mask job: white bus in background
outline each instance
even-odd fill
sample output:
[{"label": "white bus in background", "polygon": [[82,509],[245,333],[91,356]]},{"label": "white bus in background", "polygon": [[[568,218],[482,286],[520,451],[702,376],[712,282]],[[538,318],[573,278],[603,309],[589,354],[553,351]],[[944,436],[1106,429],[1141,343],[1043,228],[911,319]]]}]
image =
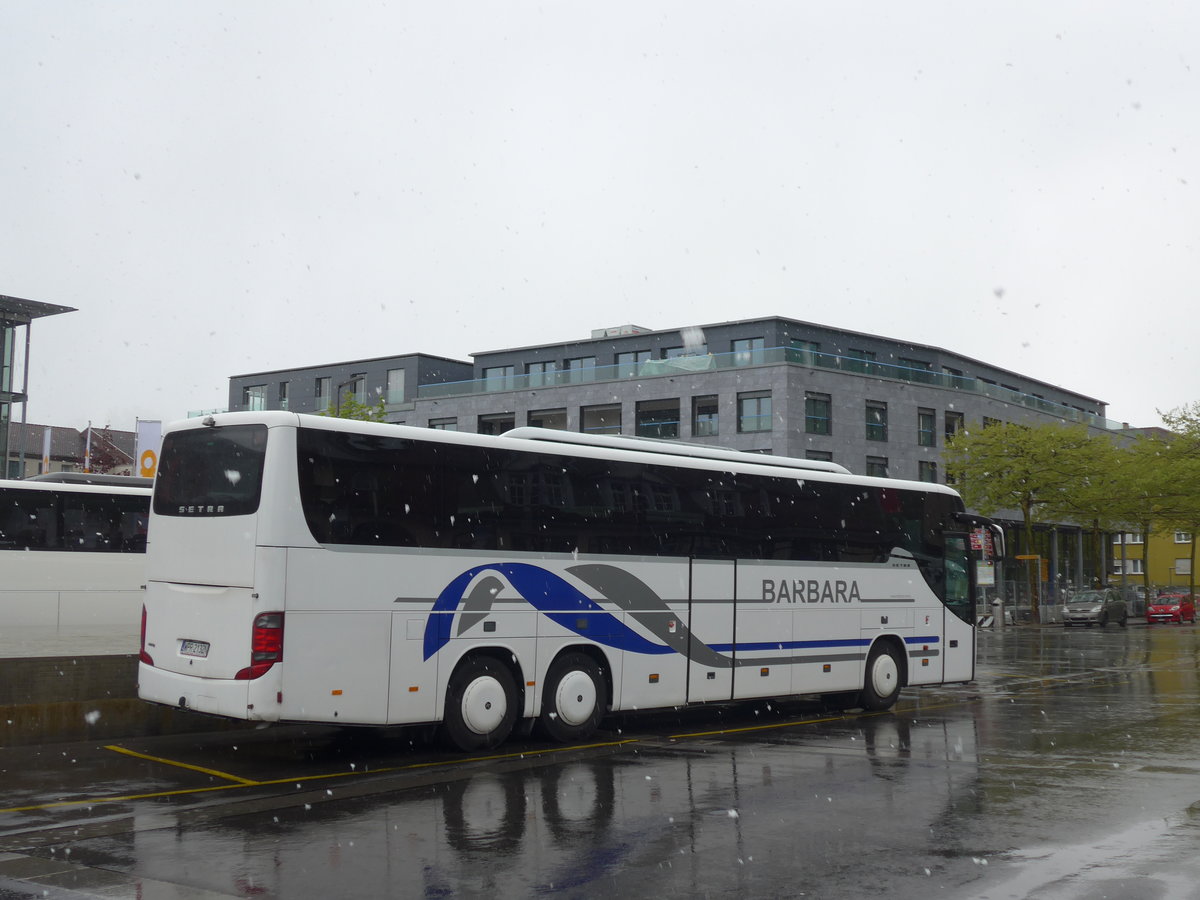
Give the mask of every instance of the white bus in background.
[{"label": "white bus in background", "polygon": [[888,709],[903,686],[971,681],[975,672],[975,560],[970,533],[988,524],[965,514],[958,494],[942,485],[853,476],[838,466],[675,444],[527,429],[489,436],[273,412],[222,414],[175,424],[165,434],[153,499],[139,682],[139,695],[148,701],[237,719],[370,725],[440,723],[450,743],[466,750],[497,746],[522,719],[561,742],[587,739],[606,712],[801,694],[836,695],[848,706]]},{"label": "white bus in background", "polygon": [[[146,536],[150,510],[150,479],[62,473],[16,481],[0,481],[0,646],[7,653],[21,652],[44,637],[65,635],[126,637],[121,647],[135,651],[145,582]],[[89,649],[85,643],[72,651]]]}]

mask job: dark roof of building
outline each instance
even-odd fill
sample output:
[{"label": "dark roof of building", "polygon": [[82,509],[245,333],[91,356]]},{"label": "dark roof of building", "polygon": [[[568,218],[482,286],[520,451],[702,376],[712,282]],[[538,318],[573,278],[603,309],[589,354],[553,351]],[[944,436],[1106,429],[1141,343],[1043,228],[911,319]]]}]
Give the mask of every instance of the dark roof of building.
[{"label": "dark roof of building", "polygon": [[[51,434],[50,455],[52,459],[83,459],[87,445],[87,429],[79,430],[70,427],[52,426],[30,423],[11,422],[10,427],[10,453],[26,456],[41,456],[47,428]],[[133,461],[137,436],[134,432],[92,427],[93,446],[107,435],[117,452]]]},{"label": "dark roof of building", "polygon": [[347,360],[341,362],[303,365],[297,367],[258,371],[229,376],[232,379],[252,377],[263,377],[277,374],[324,370],[347,366],[364,365],[384,361],[411,359],[418,359],[435,360],[457,364],[468,368],[472,365],[470,361],[420,352],[412,352],[393,355]]}]

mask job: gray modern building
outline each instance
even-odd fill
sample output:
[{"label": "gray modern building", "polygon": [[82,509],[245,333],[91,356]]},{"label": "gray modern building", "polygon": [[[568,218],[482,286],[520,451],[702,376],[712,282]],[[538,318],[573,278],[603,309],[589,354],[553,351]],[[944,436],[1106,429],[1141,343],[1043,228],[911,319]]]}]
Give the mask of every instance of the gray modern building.
[{"label": "gray modern building", "polygon": [[834,461],[857,473],[944,482],[941,452],[946,436],[969,423],[1066,421],[1106,430],[1121,428],[1106,419],[1103,401],[943,349],[781,317],[768,317],[656,331],[631,325],[595,331],[585,339],[472,353],[468,362],[417,353],[240,375],[230,378],[229,409],[290,409],[301,413],[334,410],[350,395],[362,404],[384,400],[388,422],[494,434],[522,424],[602,434],[626,434],[715,444],[741,450]]}]

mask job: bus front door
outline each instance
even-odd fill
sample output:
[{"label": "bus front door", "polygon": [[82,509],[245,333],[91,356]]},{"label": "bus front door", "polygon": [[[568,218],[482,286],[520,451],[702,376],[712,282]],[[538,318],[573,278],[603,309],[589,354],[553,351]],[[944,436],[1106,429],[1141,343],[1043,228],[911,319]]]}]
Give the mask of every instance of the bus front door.
[{"label": "bus front door", "polygon": [[964,682],[974,679],[976,653],[974,620],[975,616],[975,563],[967,534],[953,533],[946,535],[945,551],[944,622],[943,682]]}]

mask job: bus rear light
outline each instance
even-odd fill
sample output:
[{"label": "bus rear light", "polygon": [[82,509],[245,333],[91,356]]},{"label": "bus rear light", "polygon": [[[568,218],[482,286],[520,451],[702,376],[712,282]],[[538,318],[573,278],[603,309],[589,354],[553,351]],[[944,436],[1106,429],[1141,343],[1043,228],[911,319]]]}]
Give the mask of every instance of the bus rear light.
[{"label": "bus rear light", "polygon": [[147,613],[145,605],[143,605],[141,613],[140,638],[139,660],[142,663],[152,666],[154,665],[154,660],[149,654],[146,649]]},{"label": "bus rear light", "polygon": [[254,620],[251,639],[251,664],[237,672],[234,680],[251,680],[261,677],[276,663],[283,660],[283,637],[284,615],[281,611],[258,614]]}]

